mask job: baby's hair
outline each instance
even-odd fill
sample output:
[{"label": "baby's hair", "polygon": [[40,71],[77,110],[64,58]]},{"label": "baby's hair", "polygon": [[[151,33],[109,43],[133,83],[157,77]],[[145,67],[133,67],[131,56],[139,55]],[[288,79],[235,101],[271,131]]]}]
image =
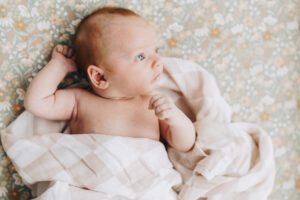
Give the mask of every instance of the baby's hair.
[{"label": "baby's hair", "polygon": [[140,17],[140,16],[131,10],[125,8],[119,7],[101,7],[85,17],[83,19],[79,24],[76,30],[73,43],[76,54],[76,61],[79,68],[85,74],[88,66],[92,64],[97,65],[99,61],[102,49],[101,45],[102,27],[104,19],[103,16],[112,15],[118,15],[127,17],[131,16]]}]

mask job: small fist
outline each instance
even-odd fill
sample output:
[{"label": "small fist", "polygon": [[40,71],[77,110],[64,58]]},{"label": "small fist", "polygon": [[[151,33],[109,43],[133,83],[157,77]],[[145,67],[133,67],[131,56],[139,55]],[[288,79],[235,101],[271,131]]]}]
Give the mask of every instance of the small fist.
[{"label": "small fist", "polygon": [[154,109],[155,113],[155,114],[160,120],[164,120],[168,122],[170,124],[172,124],[178,115],[178,109],[170,97],[167,96],[162,94],[158,94],[153,96],[152,97],[150,100],[148,109]]},{"label": "small fist", "polygon": [[66,67],[68,72],[72,72],[76,71],[75,56],[74,52],[72,49],[65,45],[61,45],[59,44],[53,49],[52,54],[52,59],[56,60],[57,61],[65,67]]}]

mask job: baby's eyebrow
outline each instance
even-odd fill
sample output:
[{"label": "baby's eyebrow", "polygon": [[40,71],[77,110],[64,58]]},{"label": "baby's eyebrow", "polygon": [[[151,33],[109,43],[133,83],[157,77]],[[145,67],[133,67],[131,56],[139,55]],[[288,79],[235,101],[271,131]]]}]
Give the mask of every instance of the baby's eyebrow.
[{"label": "baby's eyebrow", "polygon": [[[132,50],[132,53],[129,53],[135,55],[140,53],[143,52],[144,52],[144,50],[148,48],[150,45],[148,45],[141,47],[137,48],[134,50]],[[162,46],[156,45],[154,46],[153,46],[155,51],[159,50],[161,47]],[[152,44],[151,47],[152,49]]]}]

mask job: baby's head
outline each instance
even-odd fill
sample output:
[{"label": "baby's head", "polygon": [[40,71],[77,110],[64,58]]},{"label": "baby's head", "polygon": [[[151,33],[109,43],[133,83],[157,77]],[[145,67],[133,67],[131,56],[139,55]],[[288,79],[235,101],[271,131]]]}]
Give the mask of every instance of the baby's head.
[{"label": "baby's head", "polygon": [[94,91],[101,96],[108,98],[115,98],[132,97],[149,93],[152,89],[157,79],[155,79],[162,71],[163,67],[159,56],[157,53],[158,47],[158,43],[154,29],[141,17],[132,11],[124,8],[109,7],[105,7],[97,10],[83,19],[78,27],[75,35],[74,46],[76,54],[76,60],[78,65],[85,73]]}]

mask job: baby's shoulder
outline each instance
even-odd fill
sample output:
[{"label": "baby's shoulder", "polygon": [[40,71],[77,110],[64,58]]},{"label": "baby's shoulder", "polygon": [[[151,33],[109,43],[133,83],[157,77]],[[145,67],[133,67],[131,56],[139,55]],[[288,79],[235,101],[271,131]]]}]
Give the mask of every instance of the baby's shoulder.
[{"label": "baby's shoulder", "polygon": [[87,99],[93,99],[91,98],[95,96],[95,94],[94,94],[88,90],[80,88],[72,88],[71,91],[72,89],[74,93],[77,101]]}]

